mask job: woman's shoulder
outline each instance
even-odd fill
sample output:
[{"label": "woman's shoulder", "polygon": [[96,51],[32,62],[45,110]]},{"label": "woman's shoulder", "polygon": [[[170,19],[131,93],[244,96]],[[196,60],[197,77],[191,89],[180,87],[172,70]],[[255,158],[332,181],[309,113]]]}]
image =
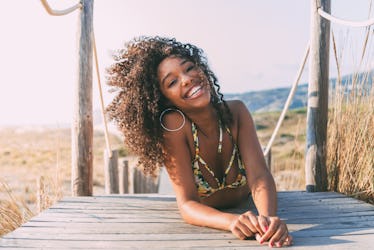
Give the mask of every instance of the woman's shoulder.
[{"label": "woman's shoulder", "polygon": [[242,111],[247,110],[248,110],[244,102],[240,100],[236,99],[232,100],[230,100],[226,101],[227,104],[231,112],[234,116],[236,115],[240,115]]}]

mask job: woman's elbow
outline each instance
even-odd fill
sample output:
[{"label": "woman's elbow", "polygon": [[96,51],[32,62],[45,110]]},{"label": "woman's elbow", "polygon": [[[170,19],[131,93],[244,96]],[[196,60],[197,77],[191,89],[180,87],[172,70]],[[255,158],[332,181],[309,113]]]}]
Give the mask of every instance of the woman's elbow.
[{"label": "woman's elbow", "polygon": [[192,208],[199,202],[193,200],[189,200],[179,204],[179,211],[182,218],[186,223],[195,225],[196,223],[193,214],[194,216],[194,210],[196,209]]}]

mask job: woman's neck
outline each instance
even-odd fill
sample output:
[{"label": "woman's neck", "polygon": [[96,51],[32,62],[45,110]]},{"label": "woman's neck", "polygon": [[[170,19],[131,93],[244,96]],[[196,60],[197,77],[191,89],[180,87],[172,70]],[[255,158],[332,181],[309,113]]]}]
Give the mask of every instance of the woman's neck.
[{"label": "woman's neck", "polygon": [[207,108],[196,111],[190,113],[186,113],[186,115],[190,118],[192,122],[194,122],[197,127],[201,133],[208,137],[217,133],[218,129],[217,123],[218,121],[218,116],[217,112],[212,105],[208,105]]}]

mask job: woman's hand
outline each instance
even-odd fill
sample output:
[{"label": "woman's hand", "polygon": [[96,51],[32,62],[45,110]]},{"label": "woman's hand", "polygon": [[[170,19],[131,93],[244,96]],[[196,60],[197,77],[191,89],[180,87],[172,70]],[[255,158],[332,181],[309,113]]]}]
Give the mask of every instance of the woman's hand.
[{"label": "woman's hand", "polygon": [[257,235],[256,239],[262,244],[264,242],[269,241],[269,246],[271,247],[275,246],[277,247],[288,246],[292,245],[292,236],[289,234],[287,226],[284,221],[280,220],[280,218],[275,216],[265,216],[261,215],[257,217],[261,228],[264,228],[264,234],[259,237]]},{"label": "woman's hand", "polygon": [[248,238],[250,237],[254,237],[258,238],[264,234],[264,230],[262,229],[260,224],[256,215],[250,211],[249,211],[237,216],[232,222],[230,226],[230,231],[238,238],[243,240]]},{"label": "woman's hand", "polygon": [[257,216],[250,211],[249,211],[236,217],[231,224],[230,229],[233,234],[238,238],[243,240],[251,237],[255,237],[261,244],[269,240],[269,246],[272,247],[276,246],[277,247],[288,246],[292,245],[292,236],[288,232],[286,224],[281,220],[277,217],[273,216],[265,216],[261,215]]}]

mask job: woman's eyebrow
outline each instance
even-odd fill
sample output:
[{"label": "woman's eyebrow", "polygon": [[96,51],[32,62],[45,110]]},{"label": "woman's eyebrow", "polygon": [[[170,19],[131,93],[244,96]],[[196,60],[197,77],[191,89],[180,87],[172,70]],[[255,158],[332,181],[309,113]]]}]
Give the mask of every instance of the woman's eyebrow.
[{"label": "woman's eyebrow", "polygon": [[[180,66],[181,66],[189,62],[191,62],[189,60],[185,59],[184,59],[180,62]],[[162,80],[161,83],[164,84],[164,81],[169,77],[171,73],[170,72],[167,74],[166,75]]]},{"label": "woman's eyebrow", "polygon": [[161,83],[164,85],[165,80],[169,77],[171,73],[170,72],[162,79]]},{"label": "woman's eyebrow", "polygon": [[180,64],[181,66],[188,62],[191,62],[189,60],[185,59],[183,60],[182,60]]}]

